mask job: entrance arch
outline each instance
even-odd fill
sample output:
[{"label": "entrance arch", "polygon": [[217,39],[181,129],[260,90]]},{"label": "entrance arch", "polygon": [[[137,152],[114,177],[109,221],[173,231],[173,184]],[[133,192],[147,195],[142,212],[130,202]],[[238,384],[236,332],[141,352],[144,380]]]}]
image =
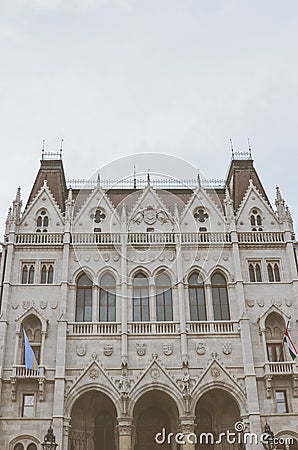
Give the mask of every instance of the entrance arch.
[{"label": "entrance arch", "polygon": [[75,402],[71,411],[71,430],[69,436],[69,450],[116,450],[117,435],[116,434],[116,409],[110,398],[106,395],[98,391],[92,390],[81,395]]},{"label": "entrance arch", "polygon": [[156,389],[145,393],[137,402],[134,409],[134,421],[135,425],[134,438],[134,450],[162,450],[173,450],[176,448],[173,440],[170,444],[165,443],[162,445],[155,441],[155,435],[165,429],[165,434],[177,432],[178,424],[178,411],[174,401],[168,394]]},{"label": "entrance arch", "polygon": [[[221,443],[211,445],[210,439],[208,444],[204,437],[200,445],[200,436],[205,433],[211,433],[214,438],[214,443],[218,438],[221,433],[226,433],[228,429],[231,432],[235,432],[235,425],[240,419],[240,410],[238,405],[234,398],[227,392],[221,389],[212,389],[207,392],[198,400],[195,411],[196,421],[196,433],[198,436],[198,442],[195,449],[206,450],[239,450],[239,443],[228,443],[224,436]],[[236,436],[238,440],[238,435],[236,432]]]}]

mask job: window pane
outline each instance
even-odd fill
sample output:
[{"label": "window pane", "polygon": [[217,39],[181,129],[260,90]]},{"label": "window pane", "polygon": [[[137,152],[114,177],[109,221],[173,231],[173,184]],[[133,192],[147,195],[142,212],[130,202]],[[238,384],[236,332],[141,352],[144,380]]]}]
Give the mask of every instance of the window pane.
[{"label": "window pane", "polygon": [[25,417],[33,417],[34,413],[34,395],[27,395],[27,394],[23,396],[23,412],[22,416]]},{"label": "window pane", "polygon": [[255,267],[256,273],[256,280],[257,282],[261,282],[262,281],[261,272],[260,265],[258,264],[257,263]]},{"label": "window pane", "polygon": [[226,283],[225,278],[221,275],[217,273],[218,274],[213,275],[211,282],[212,282],[212,285],[226,285]]},{"label": "window pane", "polygon": [[278,264],[275,263],[274,266],[274,271],[275,281],[278,282],[280,281],[280,274]]},{"label": "window pane", "polygon": [[42,267],[41,276],[41,284],[45,284],[46,283],[47,275],[47,268],[44,264]]},{"label": "window pane", "polygon": [[271,264],[268,264],[267,267],[268,273],[268,277],[270,282],[273,282],[274,280],[273,272]]},{"label": "window pane", "polygon": [[198,273],[195,273],[190,276],[188,281],[189,285],[193,286],[197,285],[201,285],[203,284],[201,279]]},{"label": "window pane", "polygon": [[170,287],[171,285],[169,277],[165,274],[161,274],[157,277],[156,284],[158,286]]},{"label": "window pane", "polygon": [[37,450],[37,448],[35,444],[33,443],[31,443],[27,448],[27,450]]},{"label": "window pane", "polygon": [[34,282],[34,267],[35,266],[31,265],[29,271],[28,284],[33,284]]},{"label": "window pane", "polygon": [[24,450],[24,448],[23,444],[19,443],[14,446],[14,450]]},{"label": "window pane", "polygon": [[277,412],[280,413],[286,413],[288,412],[286,396],[286,392],[284,391],[276,391],[275,393],[276,397],[277,407]]},{"label": "window pane", "polygon": [[22,284],[27,284],[28,275],[28,271],[27,266],[24,266],[22,272]]},{"label": "window pane", "polygon": [[53,278],[54,270],[52,265],[50,265],[48,269],[48,284],[52,284],[53,282]]},{"label": "window pane", "polygon": [[89,278],[89,277],[84,274],[83,276],[82,274],[78,280],[78,286],[92,286],[92,282]]},{"label": "window pane", "polygon": [[255,282],[255,273],[254,268],[252,264],[249,264],[249,274],[250,282]]}]

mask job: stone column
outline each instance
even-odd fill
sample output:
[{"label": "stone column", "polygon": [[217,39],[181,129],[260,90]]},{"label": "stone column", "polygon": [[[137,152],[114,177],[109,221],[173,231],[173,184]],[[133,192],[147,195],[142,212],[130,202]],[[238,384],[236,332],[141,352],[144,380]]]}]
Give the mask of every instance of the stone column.
[{"label": "stone column", "polygon": [[127,324],[128,320],[127,316],[128,308],[128,286],[127,249],[127,234],[123,232],[121,235],[121,244],[120,267],[120,273],[121,295],[120,299],[121,303],[121,360],[122,364],[126,365],[128,361],[128,329]]},{"label": "stone column", "polygon": [[181,448],[181,450],[195,450],[196,439],[195,430],[195,417],[193,416],[187,416],[183,417],[180,417],[180,420],[179,431],[176,436],[176,440],[178,444],[182,445],[178,448]]},{"label": "stone column", "polygon": [[150,278],[149,281],[149,315],[150,313],[149,319],[151,323],[152,321],[152,331],[155,332],[156,323],[155,325],[155,323],[157,319],[156,302],[155,299],[156,299],[155,294],[155,283],[153,278]]},{"label": "stone column", "polygon": [[212,286],[210,281],[208,281],[205,283],[206,293],[206,308],[207,320],[210,321],[214,321],[214,311],[213,307],[212,290]]},{"label": "stone column", "polygon": [[97,285],[95,284],[94,283],[92,290],[92,322],[98,322],[99,320],[99,289]]},{"label": "stone column", "polygon": [[69,417],[65,417],[63,423],[63,443],[60,448],[62,449],[60,450],[68,450],[69,448],[69,438],[70,424],[71,418]]},{"label": "stone column", "polygon": [[186,362],[188,361],[188,357],[187,338],[186,331],[185,308],[185,300],[184,295],[183,276],[182,253],[180,239],[180,235],[177,233],[175,237],[177,243],[176,246],[176,265],[177,275],[178,297],[179,314],[180,322],[180,329],[181,349],[182,361]]},{"label": "stone column", "polygon": [[132,447],[132,439],[133,423],[133,419],[129,417],[125,417],[127,418],[118,418],[118,425],[117,425],[119,440],[119,450],[133,450]]}]

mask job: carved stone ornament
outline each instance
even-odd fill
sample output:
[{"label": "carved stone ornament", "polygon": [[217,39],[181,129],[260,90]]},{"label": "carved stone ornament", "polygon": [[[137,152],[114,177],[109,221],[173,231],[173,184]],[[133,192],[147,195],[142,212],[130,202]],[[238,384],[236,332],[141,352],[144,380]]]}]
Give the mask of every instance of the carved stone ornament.
[{"label": "carved stone ornament", "polygon": [[227,355],[231,354],[232,350],[232,344],[229,342],[224,342],[222,346],[222,350],[225,355]]},{"label": "carved stone ornament", "polygon": [[197,344],[196,347],[196,351],[198,355],[204,355],[206,353],[206,349],[204,343],[201,342]]},{"label": "carved stone ornament", "polygon": [[163,344],[163,352],[166,356],[170,356],[173,352],[173,344],[171,343],[166,343],[168,344]]},{"label": "carved stone ornament", "polygon": [[76,349],[77,355],[82,357],[83,356],[86,354],[87,349],[87,345],[85,344],[81,344],[77,345]]},{"label": "carved stone ornament", "polygon": [[258,306],[260,307],[264,307],[265,302],[263,301],[265,300],[259,299],[261,300],[257,300]]},{"label": "carved stone ornament", "polygon": [[13,301],[11,305],[14,310],[18,308],[19,307],[19,303],[16,301],[14,301],[14,303]]},{"label": "carved stone ornament", "polygon": [[287,307],[291,307],[292,306],[292,302],[291,299],[285,299],[285,303]]},{"label": "carved stone ornament", "polygon": [[104,344],[104,348],[103,352],[105,356],[111,356],[113,352],[113,345],[111,344],[106,344],[105,346]]},{"label": "carved stone ornament", "polygon": [[144,356],[146,353],[146,346],[147,348],[146,344],[136,344],[137,354],[140,356]]},{"label": "carved stone ornament", "polygon": [[23,301],[23,309],[28,309],[30,306],[30,301]]},{"label": "carved stone ornament", "polygon": [[246,299],[246,303],[249,307],[253,307],[254,305],[254,300],[252,299],[248,299],[247,301]]},{"label": "carved stone ornament", "polygon": [[48,302],[46,301],[41,301],[40,304],[41,309],[46,309],[48,304]]},{"label": "carved stone ornament", "polygon": [[161,224],[163,224],[169,221],[169,219],[168,215],[165,211],[161,210],[157,210],[156,208],[152,206],[148,206],[148,207],[137,212],[132,219],[132,222],[136,224],[140,224],[143,220],[146,224],[151,225],[155,224],[158,220]]},{"label": "carved stone ornament", "polygon": [[159,370],[155,368],[156,369],[152,369],[151,373],[151,377],[154,379],[156,379],[160,376],[160,372]]},{"label": "carved stone ornament", "polygon": [[89,371],[89,375],[91,379],[95,379],[99,377],[99,370],[94,368]]},{"label": "carved stone ornament", "polygon": [[220,375],[220,371],[218,367],[213,367],[211,370],[211,376],[214,378],[218,378]]}]

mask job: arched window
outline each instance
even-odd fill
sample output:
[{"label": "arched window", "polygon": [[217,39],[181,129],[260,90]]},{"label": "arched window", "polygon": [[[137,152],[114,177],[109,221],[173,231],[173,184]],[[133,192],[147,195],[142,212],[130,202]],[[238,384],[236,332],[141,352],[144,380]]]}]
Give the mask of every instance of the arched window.
[{"label": "arched window", "polygon": [[203,321],[207,320],[206,310],[205,295],[204,286],[202,281],[198,273],[193,273],[188,280],[189,303],[190,311],[190,321]]},{"label": "arched window", "polygon": [[23,444],[19,443],[14,446],[14,450],[24,450],[24,448]]},{"label": "arched window", "polygon": [[230,320],[229,304],[228,300],[227,285],[225,278],[219,273],[215,273],[211,278],[212,290],[214,317],[215,320]]},{"label": "arched window", "polygon": [[268,278],[269,282],[279,282],[281,281],[280,277],[280,273],[279,264],[277,261],[267,261],[267,266]]},{"label": "arched window", "polygon": [[77,282],[77,289],[76,312],[76,321],[86,321],[88,322],[92,320],[92,282],[87,275],[83,274],[79,278]]},{"label": "arched window", "polygon": [[37,450],[37,448],[36,444],[32,443],[27,447],[27,450]]},{"label": "arched window", "polygon": [[100,285],[99,298],[99,321],[104,322],[116,321],[116,294],[115,296],[116,289],[115,280],[113,276],[109,274],[105,274],[101,279]]},{"label": "arched window", "polygon": [[34,282],[34,278],[35,268],[34,264],[27,263],[22,265],[22,272],[21,283],[24,284],[33,284]]},{"label": "arched window", "polygon": [[38,215],[36,219],[36,232],[47,232],[48,230],[49,223],[49,219],[47,211],[45,209],[41,209],[43,210],[39,211]]},{"label": "arched window", "polygon": [[149,286],[147,277],[143,273],[139,272],[133,279],[133,321],[149,321]]},{"label": "arched window", "polygon": [[[23,327],[30,343],[30,345],[35,355],[37,363],[40,364],[41,346],[41,332],[42,326],[39,318],[34,315],[30,315],[24,319],[23,323]],[[22,342],[22,364],[25,365],[25,351],[24,342]]]},{"label": "arched window", "polygon": [[260,262],[253,261],[249,263],[249,281],[252,282],[261,282],[262,280],[261,269]]},{"label": "arched window", "polygon": [[156,299],[157,321],[173,321],[172,295],[171,282],[169,277],[165,273],[161,273],[163,274],[158,275],[156,281]]},{"label": "arched window", "polygon": [[52,264],[48,264],[44,263],[43,265],[42,263],[41,276],[41,284],[53,284],[53,281],[54,269]]},{"label": "arched window", "polygon": [[263,231],[262,224],[262,220],[261,213],[258,209],[254,208],[251,212],[250,218],[251,228],[252,226],[252,231]]},{"label": "arched window", "polygon": [[265,326],[266,331],[265,334],[266,338],[267,356],[269,362],[277,362],[284,361],[283,338],[285,330],[285,326],[283,318],[275,312],[273,312],[266,317]]}]

